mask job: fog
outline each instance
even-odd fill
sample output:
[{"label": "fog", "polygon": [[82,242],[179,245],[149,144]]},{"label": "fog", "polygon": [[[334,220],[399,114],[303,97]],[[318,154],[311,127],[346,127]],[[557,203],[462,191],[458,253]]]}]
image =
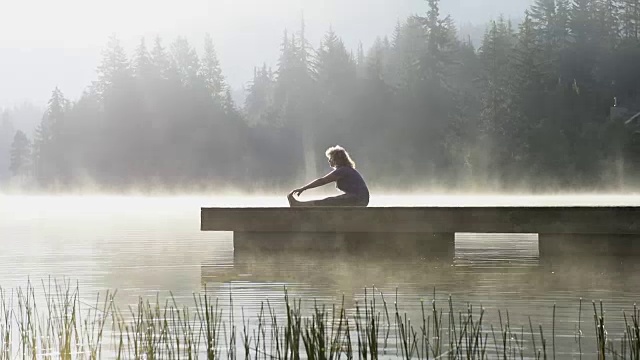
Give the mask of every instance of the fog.
[{"label": "fog", "polygon": [[33,191],[75,191],[88,188],[117,193],[134,189],[176,192],[225,191],[284,192],[329,172],[324,150],[337,144],[347,147],[372,190],[397,192],[514,193],[605,193],[638,191],[640,176],[640,16],[633,2],[602,0],[473,1],[469,0],[353,1],[260,1],[256,0],[163,2],[118,0],[107,3],[66,0],[54,4],[34,0],[4,4],[0,16],[0,181],[1,188]]},{"label": "fog", "polygon": [[[130,52],[143,36],[151,38],[160,35],[168,42],[179,36],[185,36],[194,44],[200,44],[205,33],[211,33],[222,64],[224,74],[237,96],[242,96],[241,91],[251,77],[253,68],[265,62],[275,66],[283,30],[298,30],[302,15],[307,23],[309,41],[315,46],[330,26],[343,38],[347,48],[355,50],[360,41],[368,48],[377,36],[391,34],[397,22],[414,13],[421,14],[426,12],[426,2],[422,0],[352,0],[347,2],[336,0],[319,1],[309,0],[188,0],[178,1],[126,0],[98,1],[62,0],[53,2],[45,0],[27,0],[23,1],[3,1],[0,8],[0,109],[29,101],[41,106],[45,105],[56,85],[70,98],[76,99],[95,78],[102,51],[110,35],[116,34]],[[482,25],[501,14],[521,17],[530,0],[444,0],[441,5],[443,13],[451,14],[458,22]]]}]

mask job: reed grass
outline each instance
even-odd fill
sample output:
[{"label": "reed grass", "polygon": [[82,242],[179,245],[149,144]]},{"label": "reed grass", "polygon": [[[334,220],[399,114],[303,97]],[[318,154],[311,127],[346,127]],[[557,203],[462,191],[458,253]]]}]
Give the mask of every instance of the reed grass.
[{"label": "reed grass", "polygon": [[378,289],[365,289],[364,302],[358,302],[350,309],[345,307],[344,298],[340,304],[322,304],[291,298],[286,287],[283,291],[283,304],[275,306],[267,299],[254,316],[248,316],[241,307],[241,329],[236,322],[232,293],[224,306],[205,291],[193,295],[192,304],[180,304],[172,294],[166,299],[138,299],[137,303],[121,308],[116,305],[116,292],[107,292],[89,301],[81,299],[78,285],[49,279],[38,287],[29,282],[26,287],[13,290],[0,289],[0,359],[155,359],[300,360],[373,360],[385,358],[414,359],[555,359],[560,351],[573,351],[572,356],[640,360],[640,310],[634,305],[630,313],[623,312],[622,334],[615,339],[608,331],[603,302],[593,302],[593,335],[585,336],[582,321],[583,303],[579,301],[575,340],[577,351],[558,348],[556,340],[556,305],[552,309],[551,329],[535,326],[530,317],[526,328],[512,324],[509,311],[497,310],[497,324],[486,324],[487,309],[469,304],[461,310],[457,310],[450,296],[442,309],[436,301],[435,291],[431,301],[420,300],[419,319],[413,319],[401,309],[397,294],[391,305]]}]

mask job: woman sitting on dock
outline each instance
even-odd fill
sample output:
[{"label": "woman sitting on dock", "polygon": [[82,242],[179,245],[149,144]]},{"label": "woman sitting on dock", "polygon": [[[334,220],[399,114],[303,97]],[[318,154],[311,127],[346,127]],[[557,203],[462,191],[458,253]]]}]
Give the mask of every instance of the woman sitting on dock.
[{"label": "woman sitting on dock", "polygon": [[[355,164],[345,149],[339,146],[328,148],[326,152],[329,164],[334,170],[323,177],[315,180],[301,188],[293,190],[287,197],[291,207],[312,206],[355,206],[366,207],[369,202],[369,190],[363,178],[355,168]],[[300,196],[302,192],[328,184],[336,181],[336,187],[344,193],[340,195],[319,200],[311,201],[299,201],[294,198],[294,194]]]}]

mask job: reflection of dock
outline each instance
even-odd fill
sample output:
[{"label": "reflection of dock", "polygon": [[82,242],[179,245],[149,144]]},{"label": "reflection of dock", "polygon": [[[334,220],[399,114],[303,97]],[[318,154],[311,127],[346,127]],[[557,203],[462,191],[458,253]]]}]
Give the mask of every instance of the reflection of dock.
[{"label": "reflection of dock", "polygon": [[618,293],[627,291],[637,285],[637,278],[624,274],[636,274],[640,269],[640,264],[633,259],[621,259],[616,257],[568,256],[534,265],[526,263],[514,264],[496,263],[492,266],[482,263],[457,265],[450,262],[427,259],[385,259],[383,255],[370,258],[353,255],[334,255],[319,253],[242,251],[234,255],[233,265],[213,261],[201,264],[201,283],[224,299],[231,290],[256,299],[256,291],[283,296],[282,289],[286,287],[299,295],[310,294],[307,298],[329,298],[338,299],[344,293],[347,307],[352,305],[363,293],[364,289],[374,286],[390,297],[398,288],[408,297],[427,297],[435,291],[444,295],[461,294],[459,299],[472,300],[474,296],[482,303],[489,295],[502,294],[501,301],[509,297],[514,300],[533,299],[549,296],[548,301],[551,305],[559,294],[582,294],[587,291]]},{"label": "reflection of dock", "polygon": [[347,306],[352,306],[357,294],[362,293],[364,288],[370,288],[374,285],[378,288],[385,288],[390,293],[401,284],[425,284],[423,291],[426,295],[433,290],[431,282],[425,282],[425,279],[435,279],[446,282],[455,282],[449,261],[436,261],[417,258],[402,259],[398,258],[385,258],[384,253],[370,254],[366,256],[289,251],[277,252],[270,252],[244,250],[234,253],[234,263],[232,267],[206,263],[201,265],[201,282],[209,287],[233,283],[237,286],[247,283],[251,286],[273,286],[280,289],[284,286],[291,289],[308,287],[321,288],[325,295],[337,298],[344,294]]},{"label": "reflection of dock", "polygon": [[[203,264],[201,268],[201,275],[204,282],[209,280],[217,282],[239,281],[296,283],[331,284],[337,285],[343,281],[351,282],[355,279],[364,286],[368,284],[379,283],[386,278],[391,279],[395,275],[399,275],[397,280],[406,281],[408,274],[421,273],[437,273],[441,276],[440,272],[447,272],[452,264],[448,261],[435,262],[430,260],[416,258],[387,258],[384,253],[375,254],[371,253],[367,256],[318,253],[282,252],[240,251],[234,253],[234,266],[219,266]],[[363,267],[362,263],[375,264],[375,267]]]},{"label": "reflection of dock", "polygon": [[335,253],[359,253],[371,246],[391,254],[403,255],[417,253],[450,259],[454,256],[455,233],[526,233],[539,234],[539,251],[541,257],[570,253],[629,255],[640,255],[640,224],[638,207],[570,207],[566,206],[550,207],[526,207],[505,206],[501,207],[395,207],[373,208],[201,208],[201,231],[234,231],[234,249],[290,250],[294,249],[308,251],[328,250]]}]

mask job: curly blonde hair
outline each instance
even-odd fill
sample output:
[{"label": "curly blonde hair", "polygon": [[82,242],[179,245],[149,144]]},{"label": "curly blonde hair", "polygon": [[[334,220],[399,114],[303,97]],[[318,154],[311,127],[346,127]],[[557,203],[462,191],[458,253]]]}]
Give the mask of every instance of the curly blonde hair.
[{"label": "curly blonde hair", "polygon": [[356,166],[355,162],[351,159],[347,151],[342,147],[337,145],[326,150],[326,155],[328,159],[332,160],[338,166],[347,166],[353,168],[357,167]]}]

